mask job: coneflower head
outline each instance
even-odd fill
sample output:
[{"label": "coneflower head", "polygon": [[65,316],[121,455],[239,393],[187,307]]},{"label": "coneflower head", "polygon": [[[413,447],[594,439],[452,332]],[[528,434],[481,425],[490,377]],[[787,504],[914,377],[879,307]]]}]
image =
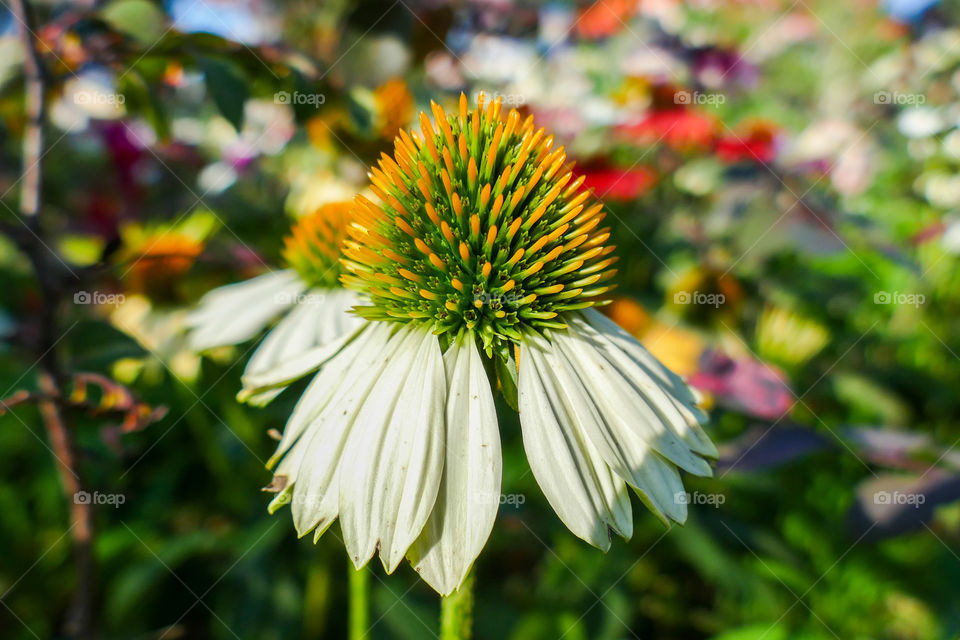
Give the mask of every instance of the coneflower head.
[{"label": "coneflower head", "polygon": [[469,109],[465,95],[461,95],[458,114],[447,115],[437,103],[432,104],[434,123],[422,112],[420,133],[401,131],[396,139],[393,158],[384,154],[371,173],[371,189],[381,202],[356,197],[344,250],[344,285],[366,294],[371,304],[356,310],[370,320],[417,321],[431,324],[435,333],[455,335],[464,329],[478,334],[486,351],[520,340],[524,329],[564,328],[560,313],[592,306],[612,287],[607,283],[613,274],[609,229],[599,227],[605,215],[601,204],[580,187],[584,178],[574,179],[563,148],[553,149],[553,138],[534,126],[532,116],[523,119],[514,108],[503,118],[499,98],[485,107],[482,93],[475,109]]}]

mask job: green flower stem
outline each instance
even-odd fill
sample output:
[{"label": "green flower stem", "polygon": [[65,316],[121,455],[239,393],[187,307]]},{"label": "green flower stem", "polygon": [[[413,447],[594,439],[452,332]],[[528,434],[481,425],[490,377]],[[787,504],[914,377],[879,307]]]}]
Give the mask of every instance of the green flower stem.
[{"label": "green flower stem", "polygon": [[467,576],[459,590],[454,592],[448,596],[442,598],[441,607],[441,625],[440,640],[469,640],[472,636],[472,627],[474,596],[473,592],[474,586],[474,578],[472,570]]},{"label": "green flower stem", "polygon": [[349,632],[348,639],[353,640],[362,640],[367,634],[370,626],[369,621],[369,591],[369,571],[366,566],[356,571],[351,564],[348,569],[349,577]]}]

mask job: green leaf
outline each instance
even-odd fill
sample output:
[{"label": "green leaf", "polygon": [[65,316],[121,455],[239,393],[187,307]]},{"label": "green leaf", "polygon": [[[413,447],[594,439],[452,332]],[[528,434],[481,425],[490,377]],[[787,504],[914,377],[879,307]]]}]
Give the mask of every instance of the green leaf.
[{"label": "green leaf", "polygon": [[120,80],[118,89],[126,98],[125,106],[129,112],[143,115],[152,125],[157,136],[161,140],[167,140],[170,136],[170,124],[168,115],[162,99],[153,89],[148,81],[140,72],[141,64],[135,69],[130,69]]},{"label": "green leaf", "polygon": [[106,5],[101,12],[101,17],[116,30],[128,35],[140,42],[149,45],[155,43],[164,33],[167,28],[168,19],[165,13],[153,3],[146,0],[117,0]]},{"label": "green leaf", "polygon": [[250,94],[248,79],[241,69],[234,64],[218,58],[200,57],[197,62],[205,77],[206,85],[215,104],[220,112],[238,131],[242,128],[244,115],[244,105]]},{"label": "green leaf", "polygon": [[790,637],[788,630],[786,626],[775,621],[772,625],[762,623],[731,630],[713,638],[712,640],[759,640],[762,638],[766,640],[785,640]]}]

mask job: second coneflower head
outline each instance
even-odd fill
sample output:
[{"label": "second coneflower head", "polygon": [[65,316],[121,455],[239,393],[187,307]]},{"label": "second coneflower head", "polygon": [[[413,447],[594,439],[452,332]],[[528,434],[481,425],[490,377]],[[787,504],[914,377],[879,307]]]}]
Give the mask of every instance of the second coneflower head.
[{"label": "second coneflower head", "polygon": [[287,265],[298,273],[303,281],[315,286],[333,288],[339,287],[339,279],[341,272],[341,246],[346,237],[352,206],[350,202],[332,202],[323,205],[312,213],[299,218],[291,228],[290,233],[284,240],[283,258]]},{"label": "second coneflower head", "polygon": [[341,271],[340,252],[351,210],[350,202],[330,202],[297,219],[285,241],[283,255],[287,267],[208,291],[187,319],[190,341],[194,349],[201,351],[246,342],[259,334],[279,316],[279,321],[266,335],[248,362],[243,374],[243,388],[237,398],[255,405],[267,404],[291,382],[311,372],[348,340],[362,322],[350,309],[361,301],[356,294],[343,288],[338,281]]}]

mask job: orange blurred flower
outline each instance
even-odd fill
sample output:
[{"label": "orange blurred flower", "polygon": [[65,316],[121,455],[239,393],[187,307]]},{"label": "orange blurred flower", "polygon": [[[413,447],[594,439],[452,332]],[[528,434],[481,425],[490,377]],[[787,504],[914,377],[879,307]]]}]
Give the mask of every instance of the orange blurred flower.
[{"label": "orange blurred flower", "polygon": [[390,80],[378,87],[374,92],[378,124],[378,135],[390,141],[396,136],[400,129],[410,123],[413,117],[414,105],[413,96],[404,80],[398,78]]},{"label": "orange blurred flower", "polygon": [[579,10],[575,25],[578,37],[596,39],[607,37],[615,34],[624,28],[626,22],[637,13],[639,3],[635,0],[599,0],[586,7]]},{"label": "orange blurred flower", "polygon": [[142,246],[134,249],[131,253],[131,259],[125,279],[128,290],[138,293],[143,293],[151,297],[164,297],[186,272],[191,269],[204,247],[204,243],[177,232],[165,232],[158,235],[146,238]]}]

